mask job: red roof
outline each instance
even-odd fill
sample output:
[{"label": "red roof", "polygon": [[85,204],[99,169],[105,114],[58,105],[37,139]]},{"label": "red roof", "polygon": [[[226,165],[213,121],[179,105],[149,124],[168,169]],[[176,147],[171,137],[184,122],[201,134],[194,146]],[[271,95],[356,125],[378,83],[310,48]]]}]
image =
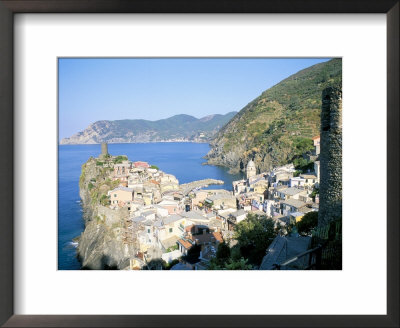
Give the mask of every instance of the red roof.
[{"label": "red roof", "polygon": [[192,246],[193,245],[189,242],[183,239],[179,239],[178,242],[179,243],[186,249],[190,249]]},{"label": "red roof", "polygon": [[192,225],[185,227],[185,231],[187,232],[191,232],[191,230],[194,225],[192,223]]},{"label": "red roof", "polygon": [[221,233],[219,232],[213,232],[213,235],[217,241],[221,243],[223,242],[223,238]]},{"label": "red roof", "polygon": [[137,161],[132,164],[136,167],[143,167],[147,168],[151,166],[146,162],[138,161]]},{"label": "red roof", "polygon": [[320,139],[320,136],[319,135],[314,137],[313,136],[312,140]]}]

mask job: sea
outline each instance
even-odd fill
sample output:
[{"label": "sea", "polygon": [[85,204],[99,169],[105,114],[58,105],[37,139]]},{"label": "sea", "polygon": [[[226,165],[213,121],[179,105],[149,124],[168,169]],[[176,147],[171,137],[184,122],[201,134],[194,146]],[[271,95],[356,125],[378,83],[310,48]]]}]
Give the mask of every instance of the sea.
[{"label": "sea", "polygon": [[[58,270],[79,270],[81,265],[76,256],[77,243],[72,240],[81,234],[84,229],[83,212],[79,195],[79,179],[82,165],[88,160],[90,156],[97,157],[101,151],[101,145],[59,145],[58,172]],[[181,184],[208,178],[223,180],[225,184],[209,186],[208,189],[223,189],[232,190],[232,181],[242,179],[243,174],[229,174],[227,168],[218,166],[202,165],[205,161],[204,157],[210,149],[209,144],[203,143],[177,142],[160,143],[108,144],[108,150],[111,155],[126,155],[132,161],[144,161],[157,166],[164,172],[175,175]]]}]

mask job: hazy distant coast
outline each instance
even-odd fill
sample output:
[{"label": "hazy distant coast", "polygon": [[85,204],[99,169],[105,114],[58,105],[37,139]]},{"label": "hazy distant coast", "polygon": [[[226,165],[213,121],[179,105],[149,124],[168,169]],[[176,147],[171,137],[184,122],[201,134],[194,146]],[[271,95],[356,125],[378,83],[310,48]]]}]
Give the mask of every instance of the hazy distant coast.
[{"label": "hazy distant coast", "polygon": [[224,115],[218,114],[207,116],[199,119],[189,115],[183,114],[173,116],[169,118],[155,121],[141,120],[137,119],[133,120],[98,121],[90,125],[84,130],[79,132],[68,138],[63,138],[60,142],[61,145],[68,144],[98,144],[103,142],[112,143],[137,143],[160,142],[195,142],[202,143],[209,142],[221,128],[235,116],[236,112],[231,112]]}]

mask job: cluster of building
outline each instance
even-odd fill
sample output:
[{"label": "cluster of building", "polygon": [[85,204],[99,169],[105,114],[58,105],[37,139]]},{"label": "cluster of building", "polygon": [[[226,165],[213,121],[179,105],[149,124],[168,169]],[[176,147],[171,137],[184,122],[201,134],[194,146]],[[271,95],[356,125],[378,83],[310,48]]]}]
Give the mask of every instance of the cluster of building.
[{"label": "cluster of building", "polygon": [[[177,178],[160,170],[146,162],[125,160],[117,164],[105,160],[103,165],[111,167],[109,179],[119,181],[119,186],[112,190],[108,191],[109,205],[111,209],[127,208],[129,215],[125,218],[121,231],[123,242],[137,250],[137,255],[131,262],[131,269],[138,269],[155,259],[161,259],[168,263],[177,259],[181,261],[171,269],[205,269],[211,258],[215,257],[218,244],[224,241],[234,242],[232,238],[235,225],[246,219],[247,214],[251,213],[271,217],[278,225],[285,226],[298,221],[308,212],[318,210],[318,197],[312,198],[310,194],[319,183],[319,162],[315,160],[314,171],[296,176],[296,170],[292,164],[275,168],[270,171],[257,174],[254,161],[247,162],[246,179],[233,181],[233,191],[220,189],[182,188]],[[199,256],[193,261],[187,260],[190,250],[195,247],[200,251]]]}]

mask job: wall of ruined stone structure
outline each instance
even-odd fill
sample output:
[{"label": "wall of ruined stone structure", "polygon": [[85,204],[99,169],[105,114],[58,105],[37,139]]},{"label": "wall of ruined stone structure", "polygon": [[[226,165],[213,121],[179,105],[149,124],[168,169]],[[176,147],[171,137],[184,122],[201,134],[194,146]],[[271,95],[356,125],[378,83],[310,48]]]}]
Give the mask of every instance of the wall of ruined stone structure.
[{"label": "wall of ruined stone structure", "polygon": [[101,143],[101,155],[104,156],[108,155],[108,147],[107,143]]},{"label": "wall of ruined stone structure", "polygon": [[320,139],[320,198],[318,222],[318,226],[325,226],[331,221],[342,217],[342,91],[340,87],[329,87],[323,91],[322,96],[321,128]]}]

